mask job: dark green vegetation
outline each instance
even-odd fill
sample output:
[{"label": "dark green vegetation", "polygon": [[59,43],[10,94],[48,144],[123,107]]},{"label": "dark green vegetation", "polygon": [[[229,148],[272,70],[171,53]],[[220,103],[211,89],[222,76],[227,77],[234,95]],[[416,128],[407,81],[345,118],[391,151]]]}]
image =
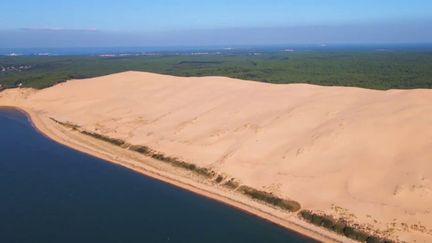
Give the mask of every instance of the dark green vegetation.
[{"label": "dark green vegetation", "polygon": [[125,145],[125,142],[123,140],[119,139],[113,138],[96,133],[92,132],[89,132],[84,130],[80,132],[86,135],[91,136],[95,138],[112,144],[117,146],[121,146]]},{"label": "dark green vegetation", "polygon": [[313,51],[287,52],[267,52],[256,55],[250,53],[198,55],[174,55],[146,56],[105,57],[89,56],[34,56],[0,57],[0,71],[5,67],[8,71],[0,72],[0,83],[5,87],[14,87],[20,83],[25,87],[43,88],[70,79],[76,79],[92,77],[130,70],[145,71],[182,76],[203,76],[214,75],[223,76],[274,83],[307,83],[324,85],[352,86],[376,89],[405,88],[432,88],[432,51],[398,51],[390,52],[368,51],[357,52],[337,51],[327,52]]},{"label": "dark green vegetation", "polygon": [[219,174],[215,180],[216,184],[217,183],[223,182],[221,181],[225,178],[224,177],[220,175]]},{"label": "dark green vegetation", "polygon": [[215,174],[212,170],[205,168],[199,167],[194,164],[185,162],[174,157],[170,157],[163,154],[155,151],[151,149],[146,146],[140,145],[133,145],[126,143],[123,139],[114,138],[94,132],[90,132],[80,128],[80,126],[67,122],[62,122],[57,120],[53,118],[49,118],[59,124],[66,127],[79,132],[86,135],[105,142],[128,149],[164,162],[166,162],[176,167],[179,167],[193,172],[204,177],[211,178],[215,176]]},{"label": "dark green vegetation", "polygon": [[210,178],[214,177],[215,173],[212,171],[206,168],[199,167],[194,164],[183,161],[173,157],[165,156],[164,154],[160,153],[151,153],[150,156],[155,159],[165,162],[169,163],[174,166],[189,170],[195,173],[205,177]]},{"label": "dark green vegetation", "polygon": [[124,147],[130,149],[128,150],[134,151],[161,161],[169,163],[173,166],[182,168],[193,172],[204,177],[211,178],[215,176],[214,172],[206,168],[199,167],[194,164],[185,162],[174,157],[170,157],[163,154],[164,153],[157,152],[151,149],[146,146],[140,145],[132,145],[125,143],[122,139],[113,138],[93,132],[89,132],[82,129],[81,133],[112,144],[118,146]]},{"label": "dark green vegetation", "polygon": [[357,228],[351,225],[347,222],[343,220],[337,220],[330,216],[326,215],[317,214],[307,210],[303,210],[298,213],[303,219],[313,224],[327,229],[335,232],[339,234],[344,235],[349,238],[362,242],[375,243],[389,243],[394,241],[386,239],[381,238],[374,235],[370,234],[363,230]]},{"label": "dark green vegetation", "polygon": [[288,211],[294,212],[299,211],[301,207],[299,203],[295,201],[291,200],[283,199],[276,196],[271,193],[265,192],[266,191],[261,191],[251,187],[243,185],[239,189],[239,191],[252,198],[266,203],[270,204]]},{"label": "dark green vegetation", "polygon": [[229,179],[231,180],[226,181],[223,185],[224,186],[228,188],[228,189],[232,189],[233,190],[239,187],[241,185],[233,178]]},{"label": "dark green vegetation", "polygon": [[160,161],[166,162],[176,167],[179,167],[188,170],[205,177],[210,178],[214,177],[215,173],[212,171],[206,168],[199,167],[194,164],[186,162],[174,157],[170,157],[165,155],[162,153],[154,151],[146,146],[140,145],[131,145],[128,149],[142,154],[148,156],[149,156]]},{"label": "dark green vegetation", "polygon": [[50,118],[51,120],[59,124],[68,128],[70,128],[74,130],[77,130],[81,127],[79,126],[78,125],[67,122],[62,122],[55,119],[51,117]]}]

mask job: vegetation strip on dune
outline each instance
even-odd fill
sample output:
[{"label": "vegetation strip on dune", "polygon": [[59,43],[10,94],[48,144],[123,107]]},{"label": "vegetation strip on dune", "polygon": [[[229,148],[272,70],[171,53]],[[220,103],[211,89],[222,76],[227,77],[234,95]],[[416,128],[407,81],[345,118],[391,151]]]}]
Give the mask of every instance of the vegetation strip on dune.
[{"label": "vegetation strip on dune", "polygon": [[223,185],[223,186],[233,190],[239,187],[240,186],[239,182],[238,182],[233,178],[229,179],[231,180],[226,181]]},{"label": "vegetation strip on dune", "polygon": [[365,229],[361,229],[359,226],[355,226],[351,224],[345,220],[341,219],[336,219],[331,216],[322,214],[315,213],[311,211],[307,210],[302,210],[297,214],[303,219],[308,222],[345,236],[351,239],[356,240],[361,242],[376,243],[390,243],[394,242],[394,241],[380,237],[375,234],[369,233]]},{"label": "vegetation strip on dune", "polygon": [[250,197],[278,207],[284,209],[288,211],[294,212],[299,211],[301,207],[299,203],[295,201],[291,200],[282,199],[270,193],[263,191],[261,191],[251,187],[243,185],[238,190],[246,195]]},{"label": "vegetation strip on dune", "polygon": [[[61,122],[51,117],[50,119],[63,126],[79,132],[83,134],[108,143],[136,152],[160,161],[169,163],[170,165],[188,170],[209,179],[216,177],[215,182],[220,183],[225,178],[221,175],[216,175],[216,173],[210,169],[197,166],[194,164],[186,162],[174,157],[167,156],[160,152],[155,151],[148,147],[143,145],[132,145],[127,143],[123,140],[102,135],[94,132],[90,132],[80,128],[80,126],[67,122]],[[225,182],[224,186],[230,189],[234,189],[238,188],[238,191],[251,198],[282,209],[293,212],[298,211],[301,207],[299,203],[294,201],[280,198],[270,193],[258,190],[248,186],[243,185],[239,187],[239,184],[233,178]]]},{"label": "vegetation strip on dune", "polygon": [[94,138],[111,144],[117,146],[128,149],[164,162],[166,162],[174,166],[189,170],[203,176],[210,178],[216,174],[214,172],[206,168],[202,168],[190,163],[185,162],[173,157],[166,156],[163,154],[155,151],[145,146],[141,145],[132,145],[127,143],[121,139],[113,138],[93,132],[90,132],[80,128],[80,126],[73,124],[69,122],[62,122],[55,119],[51,117],[50,119],[59,124],[65,127],[70,128],[79,132],[85,135],[90,136]]},{"label": "vegetation strip on dune", "polygon": [[200,175],[208,178],[212,178],[215,176],[215,172],[209,169],[196,166],[195,164],[189,163],[186,162],[174,157],[170,157],[163,154],[164,153],[157,152],[151,149],[146,146],[140,145],[131,145],[128,149],[142,154],[151,157],[160,161],[166,162],[176,167],[179,167],[193,172]]},{"label": "vegetation strip on dune", "polygon": [[52,121],[65,127],[80,133],[125,149],[136,152],[160,161],[165,162],[173,166],[187,170],[211,180],[218,184],[222,183],[222,186],[231,190],[236,191],[250,198],[265,204],[270,205],[289,212],[297,212],[300,219],[315,225],[357,241],[372,243],[392,243],[394,241],[381,237],[374,233],[370,233],[366,230],[357,225],[353,225],[342,219],[335,219],[331,216],[316,213],[309,210],[301,210],[301,206],[297,201],[280,198],[268,192],[255,189],[246,185],[241,185],[235,178],[231,178],[225,181],[225,177],[208,168],[199,167],[194,164],[186,162],[174,157],[167,156],[148,147],[143,145],[133,145],[128,143],[121,139],[113,138],[93,132],[86,131],[78,125],[68,122],[62,122],[50,117]]}]

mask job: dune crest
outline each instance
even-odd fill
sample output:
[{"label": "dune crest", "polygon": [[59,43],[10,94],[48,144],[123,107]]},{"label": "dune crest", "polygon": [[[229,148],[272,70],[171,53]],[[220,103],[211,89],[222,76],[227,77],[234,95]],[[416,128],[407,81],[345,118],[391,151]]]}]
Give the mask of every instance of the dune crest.
[{"label": "dune crest", "polygon": [[[140,72],[125,72],[96,78],[69,81],[41,91],[7,90],[0,94],[0,105],[17,105],[27,107],[39,113],[65,121],[70,121],[92,131],[98,131],[111,137],[123,139],[133,144],[146,145],[200,166],[208,167],[235,178],[248,185],[299,201],[305,209],[317,210],[334,215],[340,215],[344,212],[357,222],[368,224],[383,230],[390,230],[402,240],[432,241],[432,90],[397,90],[381,91],[342,87],[324,87],[302,84],[277,85],[219,77],[186,78]],[[423,225],[427,230],[416,230],[413,225]]]}]

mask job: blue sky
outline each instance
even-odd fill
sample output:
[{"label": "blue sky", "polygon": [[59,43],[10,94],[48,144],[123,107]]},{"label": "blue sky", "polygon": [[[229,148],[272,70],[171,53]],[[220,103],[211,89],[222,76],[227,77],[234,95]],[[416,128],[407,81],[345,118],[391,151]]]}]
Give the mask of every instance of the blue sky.
[{"label": "blue sky", "polygon": [[[43,46],[48,47],[53,45],[66,46],[92,46],[103,40],[103,45],[170,45],[188,45],[237,44],[269,44],[292,43],[321,42],[384,42],[432,42],[432,35],[424,32],[432,32],[432,0],[426,0],[219,0],[215,1],[197,0],[162,0],[158,1],[132,0],[67,0],[22,0],[20,1],[9,1],[1,6],[0,23],[0,47],[19,46]],[[59,42],[53,42],[52,38],[57,38]],[[353,29],[361,31],[357,34]],[[69,38],[75,38],[74,42]],[[264,33],[266,38],[261,37]]]}]

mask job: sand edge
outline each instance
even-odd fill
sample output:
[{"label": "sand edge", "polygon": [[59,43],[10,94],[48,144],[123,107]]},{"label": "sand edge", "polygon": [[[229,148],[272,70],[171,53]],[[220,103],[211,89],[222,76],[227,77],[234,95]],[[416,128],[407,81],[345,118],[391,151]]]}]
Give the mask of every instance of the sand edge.
[{"label": "sand edge", "polygon": [[[252,199],[243,197],[241,201],[230,197],[223,191],[216,187],[209,186],[186,178],[182,178],[182,176],[170,175],[172,172],[157,171],[145,166],[139,167],[129,163],[126,158],[122,158],[122,155],[113,153],[107,154],[105,149],[112,146],[102,144],[90,148],[82,145],[79,141],[76,141],[68,134],[66,129],[60,129],[53,124],[48,118],[37,112],[22,106],[4,106],[0,105],[0,108],[8,108],[17,110],[25,114],[37,132],[58,143],[83,153],[102,159],[106,161],[132,170],[139,173],[200,195],[220,202],[240,210],[297,233],[321,242],[357,242],[343,236],[313,225],[299,219],[294,212],[289,220],[268,212],[269,206],[260,203],[258,204]],[[88,136],[80,134],[80,139],[85,140],[89,140]],[[104,146],[105,148],[99,146]]]}]

